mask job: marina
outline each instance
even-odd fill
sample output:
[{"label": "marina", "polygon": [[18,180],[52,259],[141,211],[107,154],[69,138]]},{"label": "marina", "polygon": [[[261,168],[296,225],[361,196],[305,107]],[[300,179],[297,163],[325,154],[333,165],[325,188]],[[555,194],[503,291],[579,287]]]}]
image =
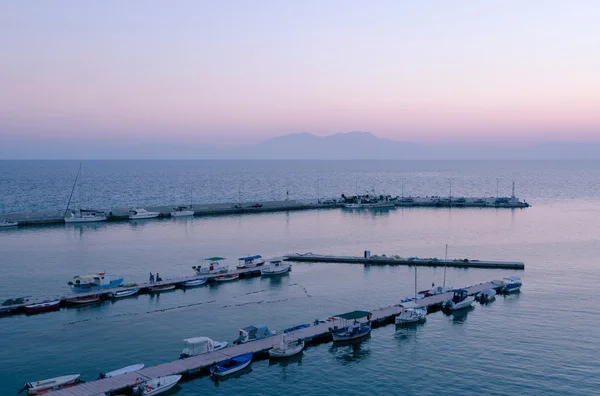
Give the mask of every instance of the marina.
[{"label": "marina", "polygon": [[[280,348],[282,337],[276,334],[249,342],[237,344],[223,349],[205,353],[146,368],[115,377],[96,380],[53,392],[57,396],[81,396],[104,395],[134,387],[140,379],[150,381],[158,377],[164,377],[174,375],[180,375],[188,379],[203,375],[208,375],[216,365],[237,359],[241,356],[246,356],[232,367],[251,362],[245,357],[252,353],[252,360],[269,359],[269,351],[274,348]],[[346,319],[339,317],[333,317],[326,321],[319,321],[310,326],[286,333],[288,339],[300,340],[307,345],[311,345],[333,341],[333,334],[351,327]],[[399,304],[369,311],[356,311],[345,314],[349,318],[356,317],[358,321],[369,314],[368,319],[360,321],[361,326],[369,325],[375,328],[394,323],[396,316],[403,312],[403,306]],[[426,297],[418,300],[419,306],[426,308],[429,312],[433,312],[441,307],[444,302],[453,297],[453,293],[449,292]],[[487,282],[462,289],[470,296],[480,293],[484,290],[499,288],[492,282]]]}]

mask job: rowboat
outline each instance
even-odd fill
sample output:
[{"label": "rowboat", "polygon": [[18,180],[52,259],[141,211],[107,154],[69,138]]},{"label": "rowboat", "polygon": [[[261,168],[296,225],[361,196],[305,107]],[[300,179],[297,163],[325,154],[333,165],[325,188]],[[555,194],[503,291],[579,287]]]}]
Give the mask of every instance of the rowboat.
[{"label": "rowboat", "polygon": [[139,288],[132,288],[110,293],[112,297],[113,298],[117,299],[119,298],[123,298],[135,295],[139,292]]},{"label": "rowboat", "polygon": [[300,339],[296,340],[287,340],[285,335],[283,333],[281,341],[279,345],[269,350],[269,354],[271,358],[283,358],[295,355],[299,353],[303,350],[305,345],[303,340]]},{"label": "rowboat", "polygon": [[112,371],[105,373],[100,373],[99,378],[100,379],[113,377],[117,376],[140,370],[144,368],[144,364],[137,364],[133,365],[127,366],[117,370]]},{"label": "rowboat", "polygon": [[66,299],[66,303],[74,305],[84,305],[96,303],[101,302],[101,296],[99,295],[90,295],[92,296],[74,297],[75,298]]},{"label": "rowboat", "polygon": [[180,375],[168,375],[170,376],[158,377],[150,380],[135,384],[134,387],[136,395],[151,396],[166,392],[175,386],[182,376]]},{"label": "rowboat", "polygon": [[243,369],[248,366],[251,362],[252,358],[252,353],[248,353],[236,356],[222,362],[210,368],[211,375],[221,377],[234,373]]},{"label": "rowboat", "polygon": [[231,281],[236,280],[239,278],[239,274],[237,273],[235,274],[229,274],[215,277],[215,281],[220,282]]},{"label": "rowboat", "polygon": [[153,286],[149,288],[150,293],[158,293],[166,291],[174,290],[177,287],[173,284],[170,284],[166,285],[161,285]]},{"label": "rowboat", "polygon": [[280,260],[271,260],[269,266],[261,269],[261,276],[269,276],[280,275],[289,272],[291,269],[291,264],[287,263],[284,263]]},{"label": "rowboat", "polygon": [[38,395],[72,386],[74,386],[79,382],[80,374],[69,375],[63,376],[42,380],[31,382],[26,383],[24,387],[18,392],[20,393],[26,390],[28,395]]},{"label": "rowboat", "polygon": [[183,286],[187,288],[190,287],[194,287],[199,286],[205,284],[208,280],[208,278],[198,278],[200,279],[191,280],[183,282]]},{"label": "rowboat", "polygon": [[33,304],[25,306],[25,312],[29,314],[33,314],[38,313],[54,311],[60,309],[60,300],[53,301],[48,301],[40,303]]}]

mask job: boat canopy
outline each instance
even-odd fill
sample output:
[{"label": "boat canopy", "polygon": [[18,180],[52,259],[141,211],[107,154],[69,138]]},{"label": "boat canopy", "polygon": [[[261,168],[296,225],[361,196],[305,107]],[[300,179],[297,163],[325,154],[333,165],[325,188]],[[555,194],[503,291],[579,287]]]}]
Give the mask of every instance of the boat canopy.
[{"label": "boat canopy", "polygon": [[102,277],[106,274],[104,273],[97,273],[95,274],[89,274],[76,276],[73,278],[78,279],[92,279]]},{"label": "boat canopy", "polygon": [[205,343],[209,344],[214,342],[213,341],[211,338],[207,337],[193,337],[195,338],[190,338],[182,340],[187,344],[201,344]]},{"label": "boat canopy", "polygon": [[254,255],[256,256],[251,256],[240,258],[237,260],[244,261],[249,261],[261,258],[263,257],[260,255]]},{"label": "boat canopy", "polygon": [[335,316],[346,320],[359,319],[373,315],[372,314],[372,313],[368,311],[357,310],[355,311],[354,311],[342,314],[336,315]]},{"label": "boat canopy", "polygon": [[214,257],[207,258],[204,260],[211,261],[218,261],[225,260],[225,258],[216,256]]},{"label": "boat canopy", "polygon": [[502,279],[515,282],[516,281],[520,281],[521,279],[521,278],[516,276],[512,276],[510,277],[506,277]]},{"label": "boat canopy", "polygon": [[270,336],[276,334],[270,330],[266,325],[258,324],[255,325],[250,326],[240,329],[240,330],[248,334],[249,338],[262,338]]}]

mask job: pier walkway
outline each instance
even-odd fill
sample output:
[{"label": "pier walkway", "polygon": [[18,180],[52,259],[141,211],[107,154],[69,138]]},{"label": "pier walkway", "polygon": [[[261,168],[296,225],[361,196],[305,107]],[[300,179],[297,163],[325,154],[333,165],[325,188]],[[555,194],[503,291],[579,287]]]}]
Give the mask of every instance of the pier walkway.
[{"label": "pier walkway", "polygon": [[[139,371],[115,377],[88,382],[51,393],[56,396],[81,396],[104,395],[111,392],[115,392],[133,386],[137,378],[148,379],[169,375],[180,374],[185,377],[194,374],[207,373],[208,368],[231,357],[250,352],[254,354],[253,361],[268,357],[267,351],[281,342],[278,334],[267,338],[226,348],[221,350],[174,361],[143,369]],[[308,344],[318,340],[331,341],[331,335],[330,328],[336,326],[344,326],[343,321],[335,320],[325,322],[292,332],[286,334],[292,339],[302,339]],[[372,311],[371,322],[374,328],[387,324],[393,323],[395,318],[402,310],[401,306],[397,305],[378,309]],[[419,305],[430,308],[437,306],[452,297],[452,293],[445,293],[428,297],[418,300]],[[488,282],[465,288],[470,295],[476,294],[483,290],[498,287],[490,282]]]}]

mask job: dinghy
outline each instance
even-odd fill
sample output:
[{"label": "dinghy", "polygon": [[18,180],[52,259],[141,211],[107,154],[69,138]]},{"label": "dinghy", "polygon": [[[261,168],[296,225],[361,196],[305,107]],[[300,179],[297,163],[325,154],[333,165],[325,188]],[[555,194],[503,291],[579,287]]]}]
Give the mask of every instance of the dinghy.
[{"label": "dinghy", "polygon": [[187,288],[190,287],[196,287],[205,284],[208,280],[208,278],[201,278],[199,279],[191,280],[183,282],[183,286]]},{"label": "dinghy", "polygon": [[56,300],[54,301],[48,301],[44,302],[25,306],[25,312],[28,314],[32,314],[46,312],[55,311],[60,309],[60,300]]},{"label": "dinghy", "polygon": [[280,344],[276,346],[269,350],[269,354],[271,358],[283,358],[293,356],[303,351],[305,345],[304,341],[300,339],[296,340],[287,340],[285,334],[283,334]]},{"label": "dinghy", "polygon": [[118,299],[119,298],[123,298],[135,295],[139,292],[139,288],[129,288],[131,289],[127,289],[111,293],[112,298]]},{"label": "dinghy", "polygon": [[80,374],[69,375],[63,376],[42,380],[26,383],[24,387],[18,392],[20,393],[26,390],[28,395],[38,395],[57,390],[77,385],[80,381]]},{"label": "dinghy", "polygon": [[233,274],[229,274],[215,277],[215,281],[218,282],[223,282],[236,280],[239,278],[239,274],[237,273]]},{"label": "dinghy", "polygon": [[153,286],[149,288],[149,292],[152,293],[158,293],[166,291],[174,290],[177,287],[173,284],[169,284],[167,285],[163,285]]},{"label": "dinghy", "polygon": [[246,367],[251,363],[252,357],[252,353],[248,353],[246,354],[240,355],[233,357],[210,368],[211,375],[213,376],[222,377],[236,372],[241,370]]},{"label": "dinghy", "polygon": [[66,300],[66,303],[73,305],[84,305],[97,303],[101,302],[101,296],[99,295],[92,295],[90,296],[77,297],[71,298]]},{"label": "dinghy", "polygon": [[112,371],[105,373],[100,373],[99,378],[100,379],[114,377],[116,376],[125,374],[143,369],[145,365],[143,364],[137,364],[133,365],[127,366],[117,370]]},{"label": "dinghy", "polygon": [[151,396],[163,393],[169,390],[175,386],[182,376],[180,375],[171,375],[169,376],[159,377],[134,385],[134,394],[141,396]]}]

